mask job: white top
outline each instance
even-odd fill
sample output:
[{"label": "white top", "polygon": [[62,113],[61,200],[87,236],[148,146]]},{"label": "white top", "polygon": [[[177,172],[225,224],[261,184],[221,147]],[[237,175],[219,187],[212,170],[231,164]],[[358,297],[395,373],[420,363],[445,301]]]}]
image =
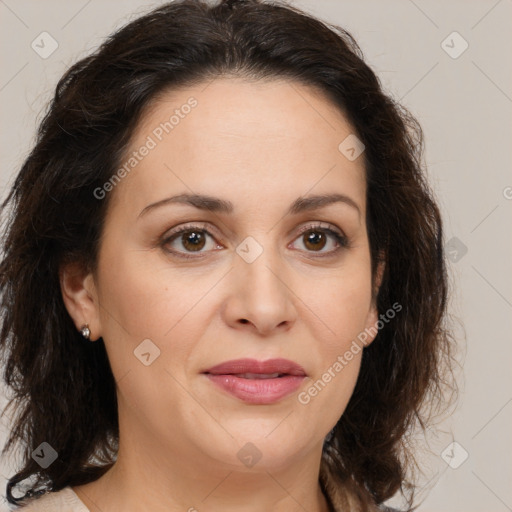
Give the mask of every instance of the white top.
[{"label": "white top", "polygon": [[[60,491],[48,493],[37,498],[33,498],[27,505],[14,509],[24,512],[91,512],[72,489],[69,485]],[[377,509],[382,512],[401,512],[396,509],[391,508],[381,505]],[[341,510],[341,507],[335,505],[333,510]]]},{"label": "white top", "polygon": [[33,498],[28,504],[16,510],[19,510],[25,512],[91,512],[80,499],[70,486],[67,486],[60,491],[47,493],[37,498]]}]

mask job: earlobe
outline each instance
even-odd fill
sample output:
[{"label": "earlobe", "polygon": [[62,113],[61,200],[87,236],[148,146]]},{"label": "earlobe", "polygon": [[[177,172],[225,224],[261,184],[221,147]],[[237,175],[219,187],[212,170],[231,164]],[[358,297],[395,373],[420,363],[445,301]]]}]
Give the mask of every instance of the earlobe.
[{"label": "earlobe", "polygon": [[83,268],[83,266],[77,263],[73,263],[61,267],[59,274],[60,286],[64,304],[78,331],[87,323],[90,333],[90,339],[93,341],[99,338],[101,329],[99,319],[99,310],[96,289],[93,276]]}]

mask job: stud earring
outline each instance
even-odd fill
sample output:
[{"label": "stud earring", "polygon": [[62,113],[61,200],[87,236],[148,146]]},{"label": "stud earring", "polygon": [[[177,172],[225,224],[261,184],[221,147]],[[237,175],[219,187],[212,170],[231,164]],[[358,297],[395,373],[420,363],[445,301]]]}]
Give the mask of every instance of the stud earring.
[{"label": "stud earring", "polygon": [[88,326],[88,324],[85,324],[81,327],[80,332],[81,334],[85,339],[90,340],[90,330]]}]

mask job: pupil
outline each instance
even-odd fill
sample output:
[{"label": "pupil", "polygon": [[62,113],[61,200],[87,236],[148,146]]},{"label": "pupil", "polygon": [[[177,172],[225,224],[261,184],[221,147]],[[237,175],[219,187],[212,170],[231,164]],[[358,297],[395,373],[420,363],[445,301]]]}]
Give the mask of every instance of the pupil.
[{"label": "pupil", "polygon": [[[311,244],[313,249],[323,248],[325,246],[325,238],[323,233],[321,233],[312,231],[307,235],[307,239],[306,246],[307,246]],[[322,246],[318,248],[318,244],[323,241],[324,243],[320,245]]]},{"label": "pupil", "polygon": [[204,245],[204,238],[201,233],[195,232],[189,232],[188,234],[184,234],[183,238],[184,240],[183,241],[185,246],[190,245],[196,249],[201,249]]}]

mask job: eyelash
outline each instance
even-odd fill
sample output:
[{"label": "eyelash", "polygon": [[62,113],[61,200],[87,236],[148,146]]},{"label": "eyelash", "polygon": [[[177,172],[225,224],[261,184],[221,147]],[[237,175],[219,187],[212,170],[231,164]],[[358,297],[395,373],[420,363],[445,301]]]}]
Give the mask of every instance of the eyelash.
[{"label": "eyelash", "polygon": [[[350,247],[348,238],[342,234],[328,227],[325,227],[319,224],[309,224],[301,228],[297,237],[309,231],[317,231],[326,234],[331,235],[339,245],[338,247],[324,254],[322,253],[314,256],[314,251],[305,251],[307,252],[311,252],[314,258],[322,258],[332,256],[337,253],[342,249]],[[192,231],[205,233],[213,239],[215,239],[214,235],[207,229],[205,225],[195,225],[186,225],[179,228],[161,241],[160,245],[164,247],[171,242],[181,234]],[[198,252],[199,256],[193,256],[184,252],[164,249],[168,252],[180,258],[189,259],[199,259],[203,253]]]}]

